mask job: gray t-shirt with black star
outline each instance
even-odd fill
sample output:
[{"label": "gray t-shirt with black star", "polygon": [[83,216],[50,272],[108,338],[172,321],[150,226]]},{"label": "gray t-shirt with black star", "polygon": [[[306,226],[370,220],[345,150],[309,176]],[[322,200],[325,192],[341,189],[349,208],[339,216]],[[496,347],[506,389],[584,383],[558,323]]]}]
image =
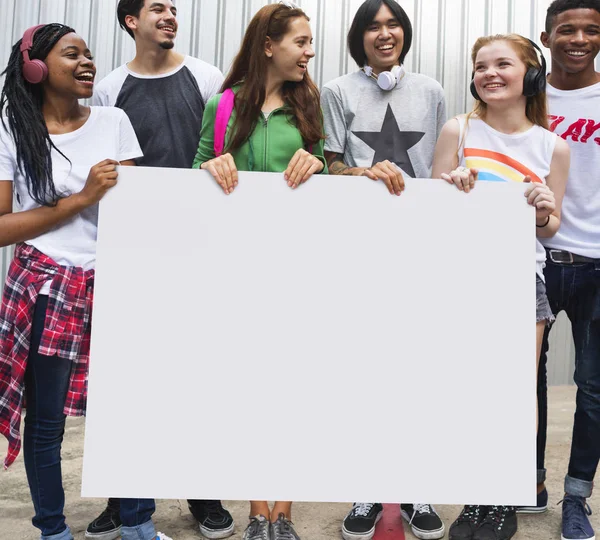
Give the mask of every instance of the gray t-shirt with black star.
[{"label": "gray t-shirt with black star", "polygon": [[368,78],[361,70],[330,81],[322,88],[321,97],[326,137],[325,150],[343,155],[343,162],[351,167],[368,167],[386,159],[395,163],[410,177],[430,178],[435,144],[446,119],[446,109],[443,89],[436,80],[420,74],[406,73],[394,89],[390,91],[381,90],[375,80]]}]

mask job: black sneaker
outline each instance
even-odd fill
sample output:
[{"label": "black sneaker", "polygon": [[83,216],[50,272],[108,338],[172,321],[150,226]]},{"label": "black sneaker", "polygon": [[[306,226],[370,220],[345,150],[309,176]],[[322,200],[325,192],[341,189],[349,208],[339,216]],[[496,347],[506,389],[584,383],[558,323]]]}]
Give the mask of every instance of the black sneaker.
[{"label": "black sneaker", "polygon": [[108,503],[106,509],[88,525],[85,533],[85,537],[95,540],[114,540],[120,537],[121,526],[120,511],[120,499],[108,499]]},{"label": "black sneaker", "polygon": [[472,540],[474,534],[477,529],[487,514],[489,509],[487,506],[471,505],[465,505],[459,516],[450,527],[449,534],[449,540]]},{"label": "black sneaker", "polygon": [[545,487],[541,492],[537,494],[537,499],[536,506],[519,506],[515,507],[517,513],[530,514],[534,514],[543,513],[548,510],[548,493]]},{"label": "black sneaker", "polygon": [[222,505],[220,501],[216,500],[188,500],[189,509],[192,514],[199,524],[199,528],[202,535],[210,539],[221,539],[226,538],[232,535],[234,531],[234,522],[231,515]]},{"label": "black sneaker", "polygon": [[490,506],[488,512],[481,524],[473,536],[473,540],[508,540],[513,537],[517,530],[517,519],[515,507],[499,506]]},{"label": "black sneaker", "polygon": [[445,533],[445,527],[442,521],[431,504],[426,504],[416,503],[414,504],[401,504],[401,514],[411,527],[412,533],[418,538],[427,540],[442,539]]},{"label": "black sneaker", "polygon": [[371,540],[374,535],[376,525],[380,518],[383,512],[383,507],[381,503],[354,503],[353,508],[344,519],[342,529],[342,537],[346,540]]}]

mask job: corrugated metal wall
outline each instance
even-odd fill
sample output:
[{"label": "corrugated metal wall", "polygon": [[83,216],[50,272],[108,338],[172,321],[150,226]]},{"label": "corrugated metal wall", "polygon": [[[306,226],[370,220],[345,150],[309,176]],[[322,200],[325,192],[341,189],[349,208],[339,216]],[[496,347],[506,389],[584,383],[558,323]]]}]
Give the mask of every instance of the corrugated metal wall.
[{"label": "corrugated metal wall", "polygon": [[[414,32],[412,49],[406,60],[406,69],[423,73],[437,79],[445,89],[449,114],[453,115],[470,109],[471,103],[468,87],[470,77],[469,48],[478,36],[494,33],[518,32],[537,41],[544,24],[545,11],[551,0],[399,0],[413,22]],[[3,18],[0,40],[0,63],[5,66],[13,43],[20,38],[25,29],[35,24],[51,22],[62,22],[75,28],[87,41],[95,57],[99,79],[119,65],[133,57],[134,51],[133,40],[118,27],[115,14],[116,0],[0,0],[0,7]],[[178,51],[198,57],[217,66],[225,73],[238,47],[245,28],[254,13],[269,1],[261,0],[175,0],[178,8],[179,31],[177,42]],[[311,18],[317,56],[309,69],[318,86],[340,75],[357,68],[346,51],[345,37],[351,21],[362,0],[295,0]],[[549,377],[553,385],[572,382],[573,349],[568,321],[562,319],[555,327],[552,338],[552,354]],[[12,249],[0,249],[0,279],[2,284]]]}]

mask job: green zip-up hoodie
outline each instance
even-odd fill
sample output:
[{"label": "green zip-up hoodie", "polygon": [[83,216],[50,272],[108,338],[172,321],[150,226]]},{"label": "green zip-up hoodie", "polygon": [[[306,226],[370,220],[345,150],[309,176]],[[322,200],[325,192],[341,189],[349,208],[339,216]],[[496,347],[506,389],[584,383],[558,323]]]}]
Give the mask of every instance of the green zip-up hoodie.
[{"label": "green zip-up hoodie", "polygon": [[[286,170],[291,159],[297,150],[301,148],[309,149],[305,144],[299,131],[294,124],[294,120],[290,108],[285,105],[269,113],[267,120],[262,115],[249,138],[232,155],[238,170],[245,171],[282,172]],[[205,162],[216,157],[214,151],[214,129],[217,107],[222,95],[218,94],[208,100],[204,113],[199,146],[192,167],[199,168]],[[324,155],[324,141],[322,140],[313,146],[312,154],[324,163],[323,173],[328,173],[327,165]],[[225,149],[229,141],[229,133],[235,119],[235,108],[229,120],[225,137]]]}]

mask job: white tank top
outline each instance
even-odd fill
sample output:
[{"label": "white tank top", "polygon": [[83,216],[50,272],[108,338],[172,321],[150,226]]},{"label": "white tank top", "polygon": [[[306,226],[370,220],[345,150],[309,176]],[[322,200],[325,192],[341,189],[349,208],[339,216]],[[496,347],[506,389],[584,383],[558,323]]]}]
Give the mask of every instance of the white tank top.
[{"label": "white tank top", "polygon": [[[525,176],[530,176],[533,182],[546,183],[546,178],[550,172],[550,166],[557,138],[555,134],[537,125],[524,132],[515,134],[505,134],[494,129],[480,119],[471,117],[466,126],[466,115],[456,117],[460,127],[458,158],[461,166],[479,169],[478,180],[504,182],[513,181],[522,182]],[[536,271],[542,280],[546,257],[545,250],[538,238],[536,244]]]}]

